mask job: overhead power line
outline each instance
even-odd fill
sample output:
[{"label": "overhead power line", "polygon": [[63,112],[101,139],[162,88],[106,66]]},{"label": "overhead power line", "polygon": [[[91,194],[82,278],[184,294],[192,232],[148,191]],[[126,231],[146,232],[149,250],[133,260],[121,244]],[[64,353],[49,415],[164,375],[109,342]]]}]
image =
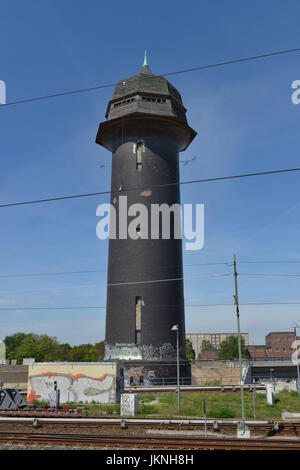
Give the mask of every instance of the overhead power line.
[{"label": "overhead power line", "polygon": [[[294,301],[288,302],[290,301],[284,302],[252,302],[240,303],[239,301],[239,306],[251,306],[270,305],[296,305],[300,304],[300,301]],[[210,304],[196,304],[184,305],[187,307],[201,307],[220,306],[235,306],[235,304],[233,303],[218,303],[212,304],[214,303]]]},{"label": "overhead power line", "polygon": [[216,181],[228,180],[251,177],[258,176],[262,176],[274,174],[278,174],[289,173],[293,172],[300,171],[300,168],[290,168],[288,169],[274,170],[235,175],[226,176],[192,180],[186,181],[155,185],[151,185],[146,187],[130,187],[125,189],[101,191],[101,192],[86,193],[64,196],[56,197],[52,197],[44,199],[33,200],[2,204],[1,203],[0,208],[11,207],[34,204],[50,202],[54,202],[64,200],[104,195],[115,194],[120,194],[125,193],[131,191],[139,191],[148,189],[152,189],[172,186],[204,183]]},{"label": "overhead power line", "polygon": [[[116,287],[134,285],[147,284],[169,282],[176,282],[183,281],[187,279],[219,278],[224,277],[229,277],[233,275],[232,273],[214,273],[212,274],[206,274],[195,276],[187,276],[174,278],[158,279],[149,280],[141,281],[132,281],[115,283],[97,284],[93,284],[75,285],[59,287],[48,287],[36,289],[16,290],[0,290],[0,294],[9,293],[22,293],[31,292],[50,291],[54,291],[76,289],[94,288],[107,287]],[[269,276],[292,277],[300,277],[300,274],[276,274],[244,273],[238,273],[239,275],[254,276]]]},{"label": "overhead power line", "polygon": [[[300,48],[295,48],[291,49],[270,52],[248,57],[233,59],[211,64],[208,64],[196,67],[179,70],[162,74],[161,77],[169,76],[187,73],[229,65],[252,61],[258,60],[270,57],[299,52]],[[19,104],[32,102],[65,96],[70,95],[83,93],[116,86],[117,82],[114,83],[99,85],[92,87],[66,91],[42,96],[23,99],[18,100],[10,102],[0,105],[0,107],[5,107]],[[147,76],[147,81],[152,76]],[[158,76],[153,76],[154,78]]]},{"label": "overhead power line", "polygon": [[[58,287],[49,287],[31,290],[18,290],[0,291],[0,293],[9,293],[26,292],[52,290],[65,290],[77,288],[85,288],[110,287],[126,285],[139,284],[155,283],[177,281],[181,281],[187,279],[216,278],[232,276],[232,273],[212,273],[196,276],[186,276],[177,278],[157,279],[142,281],[135,281],[105,284],[77,285]],[[88,273],[96,273],[105,272],[108,270],[87,270],[85,271],[71,271],[40,273],[29,273],[0,275],[0,278],[29,277],[53,275],[77,274]],[[238,272],[239,276],[268,277],[292,277],[299,278],[300,274],[282,273],[248,273]],[[222,263],[198,263],[183,265],[187,267],[214,265],[219,265],[230,266],[229,263],[224,262]],[[179,265],[171,265],[167,266],[161,265],[152,269],[175,267]]]},{"label": "overhead power line", "polygon": [[[4,274],[0,274],[0,278],[4,278],[27,277],[43,276],[54,275],[62,275],[75,274],[98,273],[107,272],[107,268],[100,270],[85,270],[69,271],[51,272],[29,273],[18,273]],[[201,263],[183,264],[184,267],[188,267],[205,266],[224,265],[226,266],[230,264],[226,262],[213,262],[209,263]],[[148,267],[143,271],[147,271],[149,270],[151,271],[162,268],[168,269],[167,268],[182,266],[178,264],[173,265],[157,265],[153,268]]]},{"label": "overhead power line", "polygon": [[183,281],[185,279],[215,278],[223,277],[233,275],[230,273],[218,273],[216,274],[209,274],[197,276],[189,276],[173,278],[159,279],[150,280],[142,281],[137,281],[114,283],[100,284],[80,285],[76,285],[60,287],[51,287],[35,289],[27,290],[0,290],[0,294],[7,293],[18,293],[47,291],[76,289],[89,288],[110,287],[116,287],[126,285],[148,284],[152,283],[173,282]]},{"label": "overhead power line", "polygon": [[[106,306],[65,306],[61,307],[18,307],[14,308],[10,307],[7,308],[3,307],[0,308],[0,311],[4,311],[9,310],[7,311],[30,310],[70,310],[93,309],[106,309]],[[253,302],[239,303],[240,306],[252,306],[275,305],[299,305],[300,301],[285,301],[281,302]],[[236,305],[233,303],[201,303],[197,304],[185,304],[184,306],[189,308],[192,307],[206,307],[229,306],[233,307]],[[175,307],[179,306],[179,304],[175,305],[151,305],[152,308],[160,308]]]},{"label": "overhead power line", "polygon": [[[107,268],[100,270],[85,270],[65,271],[49,272],[23,273],[6,273],[0,274],[0,278],[30,277],[46,276],[59,275],[81,274],[92,273],[100,273],[107,272]],[[277,261],[239,261],[239,264],[300,264],[300,259],[299,261],[295,260],[281,260]],[[215,266],[219,266],[221,265],[228,266],[232,266],[232,262],[222,261],[224,262],[193,263],[187,264],[183,264],[183,267]],[[152,268],[147,267],[147,270],[157,270],[155,269],[165,268],[165,269],[178,266],[178,264],[174,265],[158,265]],[[273,274],[249,273],[239,273],[245,275],[249,275],[268,276]],[[300,275],[286,273],[288,274],[274,274],[277,276],[300,276]]]},{"label": "overhead power line", "polygon": [[6,311],[6,310],[10,311],[27,310],[68,310],[95,309],[104,309],[107,307],[105,306],[77,306],[71,307],[66,306],[62,307],[19,307],[15,308],[11,307],[6,308],[1,306],[0,310]]},{"label": "overhead power line", "polygon": [[239,261],[239,264],[299,264],[300,262],[300,260],[269,260],[265,261]]},{"label": "overhead power line", "polygon": [[30,273],[20,273],[4,274],[0,274],[0,278],[5,278],[26,277],[30,277],[54,275],[60,275],[75,274],[96,273],[107,272],[107,269],[103,270],[92,270],[72,271],[51,272]]},{"label": "overhead power line", "polygon": [[281,273],[242,273],[242,272],[238,274],[244,276],[246,276],[271,277],[294,277],[299,278],[300,276],[300,274]]}]

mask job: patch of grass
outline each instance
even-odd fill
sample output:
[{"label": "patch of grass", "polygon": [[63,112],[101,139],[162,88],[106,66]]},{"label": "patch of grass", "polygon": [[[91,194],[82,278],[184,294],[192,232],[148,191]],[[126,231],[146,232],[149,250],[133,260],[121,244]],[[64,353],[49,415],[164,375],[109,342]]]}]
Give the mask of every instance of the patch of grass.
[{"label": "patch of grass", "polygon": [[120,413],[120,404],[118,403],[114,405],[109,405],[93,404],[87,405],[85,412],[87,413],[87,416],[99,416],[116,414],[119,415]]},{"label": "patch of grass", "polygon": [[141,415],[155,414],[159,412],[159,409],[154,405],[140,404],[138,414]]},{"label": "patch of grass", "polygon": [[[204,399],[206,399],[207,417],[220,419],[231,418],[241,419],[241,397],[239,392],[233,393],[217,393],[205,394],[199,393],[181,394],[181,411],[180,416],[203,417],[204,413]],[[282,411],[296,412],[300,412],[300,398],[297,392],[282,391],[276,395],[274,405],[268,405],[266,401],[266,395],[261,393],[256,393],[256,419],[276,419],[281,418]],[[178,415],[177,406],[177,395],[176,393],[161,396],[159,401],[162,406],[161,411],[164,416]],[[245,412],[246,419],[253,419],[253,394],[247,392],[244,394]]]},{"label": "patch of grass", "polygon": [[38,407],[42,408],[45,407],[49,407],[49,401],[35,400],[32,403],[32,405]]},{"label": "patch of grass", "polygon": [[[204,414],[204,400],[206,400],[206,409],[208,418],[224,419],[241,419],[241,397],[239,392],[232,393],[198,393],[181,393],[181,412],[178,414],[177,405],[177,393],[170,393],[159,396],[152,395],[140,396],[139,412],[139,416],[154,414],[153,415],[170,418],[171,416],[194,417],[203,418]],[[275,396],[275,401],[274,405],[268,405],[266,399],[266,395],[262,393],[256,393],[256,419],[262,420],[275,419],[280,418],[283,411],[300,413],[300,397],[296,391],[289,392],[284,390]],[[91,416],[120,415],[120,403],[113,405],[86,404],[85,407],[84,415]],[[246,391],[244,395],[245,401],[245,415],[246,419],[253,419],[253,394]],[[160,401],[157,405],[150,405],[148,404],[156,398]],[[42,406],[41,402],[36,402],[37,406]]]},{"label": "patch of grass", "polygon": [[160,396],[159,401],[161,403],[167,404],[171,406],[177,403],[177,394],[166,394],[168,395],[164,395]]},{"label": "patch of grass", "polygon": [[140,397],[141,401],[143,401],[145,403],[151,402],[151,401],[155,400],[156,396],[155,398],[155,395],[141,395]]},{"label": "patch of grass", "polygon": [[207,412],[207,417],[214,418],[224,419],[229,418],[235,418],[236,416],[236,412],[234,408],[227,405],[223,405],[225,406],[220,406],[213,408]]}]

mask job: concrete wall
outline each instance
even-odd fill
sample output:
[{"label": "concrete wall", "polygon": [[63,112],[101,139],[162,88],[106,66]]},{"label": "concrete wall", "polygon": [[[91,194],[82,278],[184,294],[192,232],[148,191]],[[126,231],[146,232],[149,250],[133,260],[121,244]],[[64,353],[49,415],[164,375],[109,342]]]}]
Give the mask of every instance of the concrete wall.
[{"label": "concrete wall", "polygon": [[[192,364],[192,385],[203,385],[207,384],[226,385],[239,385],[240,381],[240,374],[239,363],[234,361],[218,361],[200,360]],[[243,364],[243,369],[244,369],[246,364]]]},{"label": "concrete wall", "polygon": [[28,374],[28,366],[24,365],[0,365],[0,380],[4,382],[4,388],[16,388],[23,391],[27,390]]},{"label": "concrete wall", "polygon": [[54,388],[54,381],[57,381],[57,387],[60,391],[60,402],[65,403],[74,402],[79,403],[94,402],[106,404],[116,403],[119,399],[123,384],[122,371],[115,362],[97,362],[95,363],[36,363],[29,366],[27,399],[29,403],[35,400],[49,401],[50,395]]}]

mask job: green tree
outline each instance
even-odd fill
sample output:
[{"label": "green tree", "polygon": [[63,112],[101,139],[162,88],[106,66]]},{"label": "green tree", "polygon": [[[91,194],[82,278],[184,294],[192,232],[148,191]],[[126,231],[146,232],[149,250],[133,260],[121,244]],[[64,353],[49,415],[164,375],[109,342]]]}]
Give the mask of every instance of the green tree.
[{"label": "green tree", "polygon": [[25,343],[29,343],[35,341],[34,334],[32,333],[28,333],[28,334],[21,332],[19,332],[12,335],[6,337],[4,341],[5,342],[6,350],[6,358],[11,360],[12,359],[16,359],[17,357],[17,352],[20,347]]},{"label": "green tree", "polygon": [[99,342],[94,344],[94,347],[97,353],[97,359],[98,361],[102,361],[104,357],[105,351],[105,341],[101,341]]},{"label": "green tree", "polygon": [[96,362],[97,360],[97,352],[93,345],[89,344],[82,344],[84,345],[74,346],[72,347],[69,354],[69,360],[73,362]]},{"label": "green tree", "polygon": [[20,347],[23,341],[26,336],[26,334],[21,332],[19,332],[10,336],[6,336],[4,340],[4,341],[6,348],[6,358],[9,359],[15,359],[16,357],[16,351],[18,347]]},{"label": "green tree", "polygon": [[6,347],[7,351],[8,349],[13,352],[21,345],[23,341],[26,336],[26,334],[21,332],[19,332],[10,336],[6,336],[4,340]]},{"label": "green tree", "polygon": [[17,349],[16,356],[15,356],[18,362],[18,363],[22,363],[23,359],[26,358],[34,358],[36,362],[40,362],[44,361],[44,354],[42,349],[41,346],[36,343],[27,343],[23,344]]},{"label": "green tree", "polygon": [[214,350],[214,348],[211,343],[211,342],[205,339],[203,339],[201,346],[201,350],[205,351],[209,351]]},{"label": "green tree", "polygon": [[188,339],[186,337],[186,357],[191,360],[194,360],[195,358],[195,352],[193,348],[192,342]]},{"label": "green tree", "polygon": [[[227,338],[221,343],[220,347],[220,351],[218,355],[218,359],[223,360],[237,358],[239,357],[238,348],[238,336],[234,336],[232,335]],[[247,358],[249,357],[249,353],[246,347],[245,346],[245,341],[243,337],[241,337],[241,350],[242,356],[243,358]]]},{"label": "green tree", "polygon": [[55,361],[59,360],[59,352],[58,348],[59,344],[56,338],[57,337],[51,337],[45,334],[44,335],[40,335],[36,340],[36,344],[38,344],[42,350],[43,351],[44,361],[48,362]]},{"label": "green tree", "polygon": [[19,332],[5,338],[6,356],[9,359],[17,359],[18,363],[22,363],[23,358],[33,357],[38,362],[42,361],[49,362],[61,361],[88,362],[103,361],[105,346],[104,340],[93,345],[89,344],[84,344],[72,347],[67,343],[60,344],[56,337],[52,337],[45,334],[40,335],[33,333],[25,333]]},{"label": "green tree", "polygon": [[38,343],[39,339],[39,335],[34,333],[30,333],[26,334],[22,342],[22,345],[26,344],[37,343]]},{"label": "green tree", "polygon": [[57,347],[57,360],[60,361],[66,361],[66,362],[70,360],[69,358],[70,352],[72,348],[71,347],[68,343],[62,343],[64,344],[59,344]]}]

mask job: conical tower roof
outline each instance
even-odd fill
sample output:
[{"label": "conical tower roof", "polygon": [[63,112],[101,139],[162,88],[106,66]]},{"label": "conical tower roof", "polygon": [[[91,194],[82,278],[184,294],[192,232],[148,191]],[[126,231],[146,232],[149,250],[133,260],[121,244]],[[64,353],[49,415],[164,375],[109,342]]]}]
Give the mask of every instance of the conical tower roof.
[{"label": "conical tower roof", "polygon": [[106,121],[100,124],[96,140],[96,142],[111,150],[113,139],[111,139],[110,132],[122,133],[123,138],[124,124],[128,131],[127,122],[131,125],[135,125],[134,122],[145,123],[156,122],[174,129],[179,133],[181,137],[180,152],[188,146],[197,133],[188,125],[186,117],[186,109],[182,102],[181,96],[177,89],[163,76],[155,75],[150,71],[146,50],[143,65],[139,73],[133,76],[119,81],[115,87],[113,96],[108,105],[106,113]]},{"label": "conical tower roof", "polygon": [[180,94],[176,88],[166,79],[162,76],[154,75],[151,71],[149,67],[147,56],[147,52],[145,51],[144,63],[139,73],[133,76],[124,79],[119,81],[116,86],[113,95],[112,100],[119,99],[133,93],[140,92],[151,93],[165,95],[170,95],[180,103],[182,103],[182,99]]}]

